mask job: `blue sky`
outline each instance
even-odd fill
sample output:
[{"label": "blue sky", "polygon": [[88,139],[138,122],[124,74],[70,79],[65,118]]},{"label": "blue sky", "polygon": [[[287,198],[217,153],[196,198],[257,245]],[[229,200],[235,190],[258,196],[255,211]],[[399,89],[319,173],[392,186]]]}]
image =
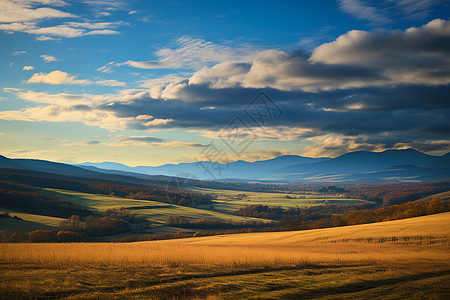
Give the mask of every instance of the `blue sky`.
[{"label": "blue sky", "polygon": [[[111,0],[75,1],[51,0],[0,0],[0,153],[9,157],[38,158],[71,163],[112,161],[133,165],[156,165],[206,159],[212,144],[229,160],[260,160],[286,154],[313,156],[335,156],[357,150],[379,151],[412,147],[437,156],[449,151],[449,122],[450,30],[448,1],[422,0],[382,1],[372,2],[360,0],[320,1],[126,1]],[[279,114],[266,119],[263,124],[254,121],[245,110],[261,91],[269,97],[268,103],[279,109]],[[232,146],[229,129],[234,129]],[[258,102],[253,102],[251,109],[257,108]]]}]

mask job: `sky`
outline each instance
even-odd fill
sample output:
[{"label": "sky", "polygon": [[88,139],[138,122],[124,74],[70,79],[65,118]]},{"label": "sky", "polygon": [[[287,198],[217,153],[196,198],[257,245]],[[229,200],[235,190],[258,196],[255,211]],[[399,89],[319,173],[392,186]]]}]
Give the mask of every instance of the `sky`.
[{"label": "sky", "polygon": [[224,162],[238,160],[256,161],[286,155],[300,155],[312,157],[334,157],[353,151],[376,151],[411,148],[433,155],[446,154],[450,147],[450,19],[450,2],[434,0],[246,1],[217,1],[23,0],[0,0],[0,154],[12,158],[36,158],[68,163],[112,161],[133,166],[188,162],[207,160]]}]

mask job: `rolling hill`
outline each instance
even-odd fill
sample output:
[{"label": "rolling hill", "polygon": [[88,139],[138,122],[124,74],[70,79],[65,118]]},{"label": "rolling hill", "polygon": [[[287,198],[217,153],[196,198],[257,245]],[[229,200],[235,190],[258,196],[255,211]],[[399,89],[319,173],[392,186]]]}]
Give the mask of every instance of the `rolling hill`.
[{"label": "rolling hill", "polygon": [[66,243],[0,244],[0,262],[7,271],[2,274],[3,281],[0,286],[0,297],[7,299],[30,298],[63,298],[90,299],[95,298],[162,299],[442,299],[448,298],[450,273],[448,245],[450,237],[448,222],[450,212],[428,216],[371,224],[313,230],[271,233],[250,233],[160,241],[129,243]]}]

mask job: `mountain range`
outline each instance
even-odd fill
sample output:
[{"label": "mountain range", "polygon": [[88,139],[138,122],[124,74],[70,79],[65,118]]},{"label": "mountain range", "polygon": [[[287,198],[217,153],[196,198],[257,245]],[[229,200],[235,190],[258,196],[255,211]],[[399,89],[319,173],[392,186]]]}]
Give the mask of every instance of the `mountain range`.
[{"label": "mountain range", "polygon": [[228,181],[238,180],[247,181],[276,182],[299,182],[303,181],[322,182],[400,182],[404,181],[417,182],[436,180],[450,177],[450,153],[440,156],[433,156],[411,149],[391,150],[380,152],[356,151],[333,158],[312,158],[293,155],[280,156],[273,159],[251,162],[241,160],[226,164],[211,162],[198,162],[174,164],[167,164],[159,166],[142,166],[132,167],[114,162],[86,163],[75,165],[32,159],[11,159],[0,155],[0,168],[22,169],[88,178],[100,178],[104,180],[134,183],[157,182],[163,180],[167,180],[167,176],[172,176],[203,180]]},{"label": "mountain range", "polygon": [[269,160],[250,162],[240,160],[227,164],[211,162],[200,162],[173,164],[167,164],[160,166],[143,166],[131,167],[121,164],[109,162],[95,163],[85,163],[77,165],[93,171],[100,171],[118,174],[136,174],[176,176],[210,180],[227,180],[232,179],[287,182],[304,181],[345,182],[343,181],[360,182],[421,181],[435,180],[450,177],[449,169],[450,163],[450,154],[439,156],[428,155],[413,149],[404,149],[402,150],[388,150],[381,152],[358,151],[345,154],[335,158],[312,158],[293,155],[280,156]]}]

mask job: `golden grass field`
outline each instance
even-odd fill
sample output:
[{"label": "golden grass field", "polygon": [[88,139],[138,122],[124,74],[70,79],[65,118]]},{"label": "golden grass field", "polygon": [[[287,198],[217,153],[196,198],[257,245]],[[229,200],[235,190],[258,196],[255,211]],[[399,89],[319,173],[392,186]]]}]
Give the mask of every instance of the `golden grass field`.
[{"label": "golden grass field", "polygon": [[0,244],[0,264],[1,268],[0,297],[4,299],[40,298],[91,299],[270,299],[446,299],[450,293],[450,213],[380,223],[304,231],[272,233],[253,233],[122,244],[101,243],[45,244]]}]

